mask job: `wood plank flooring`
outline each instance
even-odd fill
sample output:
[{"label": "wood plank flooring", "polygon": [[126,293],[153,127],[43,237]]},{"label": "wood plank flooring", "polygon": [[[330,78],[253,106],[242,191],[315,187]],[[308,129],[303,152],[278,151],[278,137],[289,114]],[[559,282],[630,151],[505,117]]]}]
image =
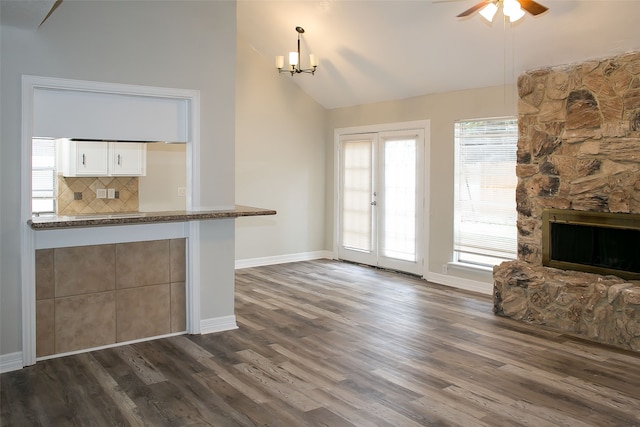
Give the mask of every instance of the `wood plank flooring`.
[{"label": "wood plank flooring", "polygon": [[0,376],[1,426],[143,426],[431,426],[640,426],[640,355],[588,342],[492,315],[491,298],[436,285],[409,276],[336,261],[321,260],[239,270],[236,274],[236,312],[239,330],[200,336],[179,336],[40,362],[34,366]]}]

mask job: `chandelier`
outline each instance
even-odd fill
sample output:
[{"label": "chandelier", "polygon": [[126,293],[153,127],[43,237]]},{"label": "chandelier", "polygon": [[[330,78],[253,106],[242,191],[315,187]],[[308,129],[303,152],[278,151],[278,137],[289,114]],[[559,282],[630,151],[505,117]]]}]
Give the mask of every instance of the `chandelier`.
[{"label": "chandelier", "polygon": [[289,52],[289,62],[290,68],[284,69],[284,56],[276,56],[276,66],[280,73],[290,73],[292,77],[294,74],[307,73],[314,75],[318,65],[318,60],[315,54],[309,54],[309,63],[311,68],[305,69],[301,68],[300,63],[300,44],[301,36],[305,31],[303,28],[299,26],[295,28],[298,34],[297,47],[297,52]]}]

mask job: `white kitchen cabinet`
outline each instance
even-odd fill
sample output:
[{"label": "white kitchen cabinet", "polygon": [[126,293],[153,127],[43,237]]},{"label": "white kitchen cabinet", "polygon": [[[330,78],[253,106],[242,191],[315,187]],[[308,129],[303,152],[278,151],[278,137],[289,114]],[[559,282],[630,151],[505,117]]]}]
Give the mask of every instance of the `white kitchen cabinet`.
[{"label": "white kitchen cabinet", "polygon": [[81,177],[86,176],[91,177],[96,176],[108,176],[108,142],[84,141],[76,141],[62,140],[62,172],[65,177]]},{"label": "white kitchen cabinet", "polygon": [[72,141],[66,140],[61,140],[62,152],[62,172],[64,177],[89,177],[112,176],[146,176],[146,145],[142,143],[130,143],[98,141]]},{"label": "white kitchen cabinet", "polygon": [[109,176],[146,176],[146,145],[143,143],[131,143],[109,142]]}]

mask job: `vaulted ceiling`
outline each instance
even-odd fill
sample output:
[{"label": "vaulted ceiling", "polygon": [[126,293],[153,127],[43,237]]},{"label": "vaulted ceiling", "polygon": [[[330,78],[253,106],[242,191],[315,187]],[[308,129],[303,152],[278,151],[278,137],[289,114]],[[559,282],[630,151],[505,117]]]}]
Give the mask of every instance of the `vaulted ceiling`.
[{"label": "vaulted ceiling", "polygon": [[[640,0],[538,0],[550,9],[536,18],[528,14],[516,24],[504,23],[500,11],[490,26],[477,13],[463,20],[455,16],[480,0],[309,0],[285,1],[273,0],[237,0],[237,21],[238,37],[247,43],[275,67],[275,57],[296,49],[296,26],[303,27],[302,47],[303,67],[310,52],[318,55],[320,62],[316,76],[282,74],[281,78],[291,79],[325,108],[343,107],[441,92],[514,83],[521,71],[606,57],[640,49],[640,32],[637,28],[640,11]],[[57,1],[53,0],[2,0],[2,24],[36,29]],[[54,12],[64,14],[65,2]]]},{"label": "vaulted ceiling", "polygon": [[237,5],[238,33],[275,67],[274,57],[296,49],[296,25],[304,28],[301,57],[305,60],[308,52],[314,52],[321,60],[316,75],[280,76],[292,79],[327,109],[462,89],[498,85],[515,82],[520,72],[545,66],[551,66],[610,56],[632,50],[640,50],[640,31],[637,26],[640,15],[640,0],[536,0],[550,8],[546,13],[536,16],[528,15],[516,24],[505,24],[499,11],[491,26],[476,13],[465,19],[456,18],[457,14],[476,4],[480,0],[433,1],[429,0],[355,1],[332,0],[279,1],[259,0],[239,0]]}]

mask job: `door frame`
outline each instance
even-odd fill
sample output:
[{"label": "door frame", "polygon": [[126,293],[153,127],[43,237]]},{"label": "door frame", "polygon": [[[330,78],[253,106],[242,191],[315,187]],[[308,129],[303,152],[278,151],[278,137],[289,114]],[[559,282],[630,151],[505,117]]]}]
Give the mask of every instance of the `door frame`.
[{"label": "door frame", "polygon": [[422,277],[427,277],[429,261],[429,228],[430,206],[430,134],[430,120],[419,120],[413,121],[388,123],[341,128],[334,128],[334,156],[333,163],[334,167],[333,186],[333,258],[339,259],[338,253],[340,238],[340,188],[341,179],[340,162],[340,141],[342,136],[356,134],[365,134],[385,132],[404,131],[419,129],[424,130],[424,152],[423,165],[424,169],[422,186],[423,192],[422,197],[423,203],[422,226],[417,228],[417,237],[420,241],[422,250]]}]

